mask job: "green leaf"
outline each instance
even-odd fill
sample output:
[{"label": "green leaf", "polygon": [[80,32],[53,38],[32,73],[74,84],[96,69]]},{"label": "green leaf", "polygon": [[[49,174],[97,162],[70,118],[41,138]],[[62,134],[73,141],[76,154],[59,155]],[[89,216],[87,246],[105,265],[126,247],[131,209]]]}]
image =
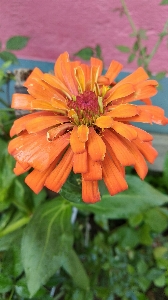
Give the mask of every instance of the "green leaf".
[{"label": "green leaf", "polygon": [[163,1],[159,4],[162,5],[168,5],[168,0],[161,0]]},{"label": "green leaf", "polygon": [[62,263],[62,265],[65,270],[73,279],[74,284],[78,287],[82,289],[88,290],[89,288],[89,279],[85,271],[83,266],[76,253],[73,249],[69,249],[68,254],[64,256]]},{"label": "green leaf", "polygon": [[120,51],[125,53],[129,53],[130,52],[130,48],[126,46],[119,45],[115,47]]},{"label": "green leaf", "polygon": [[14,36],[9,39],[8,40],[6,44],[6,49],[9,50],[19,50],[23,49],[27,45],[29,38],[25,36]]},{"label": "green leaf", "polygon": [[148,245],[147,246],[152,244],[153,240],[150,233],[150,227],[146,224],[144,224],[144,225],[140,227],[137,233],[137,234],[139,237],[140,243],[144,245]]},{"label": "green leaf", "polygon": [[146,212],[145,219],[144,217],[144,222],[150,226],[151,230],[153,230],[155,232],[159,233],[163,231],[167,228],[168,224],[168,222],[167,218],[159,208],[154,208]]},{"label": "green leaf", "polygon": [[94,54],[94,52],[92,48],[91,47],[88,47],[84,48],[80,50],[73,55],[78,56],[84,60],[90,60],[90,59]]},{"label": "green leaf", "polygon": [[153,207],[162,205],[168,202],[168,197],[160,192],[144,181],[140,180],[137,176],[127,175],[126,178],[129,188],[125,191],[114,196],[110,196],[102,180],[100,183],[100,189],[102,197],[101,201],[94,204],[75,203],[75,205],[79,210],[83,210],[94,213],[99,214],[104,214],[107,218],[118,219],[122,218],[123,219],[127,219],[134,215],[138,213],[142,213]]},{"label": "green leaf", "polygon": [[131,53],[129,57],[128,58],[128,63],[130,63],[135,59],[136,55],[135,53]]},{"label": "green leaf", "polygon": [[4,61],[10,61],[14,64],[18,63],[18,60],[16,56],[12,53],[8,51],[3,51],[1,52],[0,53],[0,58]]},{"label": "green leaf", "polygon": [[81,194],[82,196],[81,189],[81,181],[80,176],[75,174],[71,172],[70,177],[69,175],[68,179],[63,186],[59,193],[60,193],[62,197],[63,197],[69,201],[77,203],[81,203],[82,201],[82,199]]},{"label": "green leaf", "polygon": [[42,206],[38,207],[31,220],[27,227],[23,236],[22,245],[22,253],[23,265],[26,273],[27,279],[28,288],[30,293],[32,297],[44,283],[45,284],[48,280],[63,264],[65,257],[68,261],[68,254],[72,246],[73,241],[72,232],[70,221],[71,217],[71,205],[67,201],[65,202],[61,197],[57,197],[56,199],[41,205]]},{"label": "green leaf", "polygon": [[156,80],[160,80],[164,78],[166,75],[166,71],[162,72],[160,72],[155,75],[154,77]]},{"label": "green leaf", "polygon": [[133,50],[136,51],[138,51],[139,47],[138,41],[136,41],[133,46]]},{"label": "green leaf", "polygon": [[1,294],[9,292],[11,290],[13,283],[12,284],[12,279],[7,276],[4,276],[4,275],[0,273],[0,293],[3,293]]},{"label": "green leaf", "polygon": [[102,51],[100,45],[97,45],[95,48],[96,53],[96,57],[100,59],[102,59]]},{"label": "green leaf", "polygon": [[146,40],[148,38],[146,32],[148,32],[144,29],[140,29],[138,33],[139,33],[140,38]]},{"label": "green leaf", "polygon": [[167,154],[166,154],[163,168],[163,180],[166,186],[168,182],[168,151]]},{"label": "green leaf", "polygon": [[166,274],[163,274],[154,280],[154,284],[158,287],[164,287],[166,282],[165,275]]},{"label": "green leaf", "polygon": [[129,223],[131,227],[136,227],[141,223],[143,219],[143,215],[140,213],[135,215],[134,215],[129,218]]}]

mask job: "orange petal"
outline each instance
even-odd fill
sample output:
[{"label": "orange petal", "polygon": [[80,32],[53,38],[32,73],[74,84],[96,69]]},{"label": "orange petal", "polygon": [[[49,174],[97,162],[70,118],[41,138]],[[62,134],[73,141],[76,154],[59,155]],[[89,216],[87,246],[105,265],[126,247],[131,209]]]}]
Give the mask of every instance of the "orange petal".
[{"label": "orange petal", "polygon": [[[130,122],[139,122],[148,123],[152,123],[152,116],[150,112],[149,111],[141,110],[140,107],[142,106],[137,107],[139,108],[139,112],[138,115],[132,117],[124,118],[124,121],[127,122],[127,121]],[[116,118],[115,120],[119,121],[123,121],[123,118]]]},{"label": "orange petal", "polygon": [[47,139],[50,141],[52,141],[61,135],[62,135],[67,131],[72,128],[73,128],[74,125],[71,123],[64,123],[66,124],[62,124],[54,128],[50,129],[47,133]]},{"label": "orange petal", "polygon": [[140,100],[145,99],[149,97],[151,97],[157,94],[157,90],[155,86],[152,86],[148,85],[146,86],[137,88],[136,86],[136,88],[135,99],[139,100],[140,98]]},{"label": "orange petal", "polygon": [[130,125],[126,124],[125,124],[121,122],[114,121],[113,124],[112,128],[118,133],[127,139],[131,141],[132,140],[136,139],[137,137],[137,133]]},{"label": "orange petal", "polygon": [[83,153],[85,150],[85,143],[80,141],[78,135],[78,127],[76,126],[75,125],[71,133],[70,138],[70,144],[73,152],[76,153]]},{"label": "orange petal", "polygon": [[155,148],[153,148],[151,144],[148,142],[143,142],[138,139],[137,138],[134,142],[134,143],[138,148],[143,155],[146,159],[147,160],[152,164],[155,160],[158,155],[158,153]]},{"label": "orange petal", "polygon": [[99,71],[99,67],[93,66],[91,68],[91,91],[94,91],[95,86],[95,82],[96,84],[97,82]]},{"label": "orange petal", "polygon": [[103,160],[106,152],[106,148],[105,144],[102,139],[95,131],[91,126],[89,129],[88,150],[88,152],[91,157],[93,161],[99,161]]},{"label": "orange petal", "polygon": [[34,100],[34,99],[31,95],[25,94],[19,94],[15,93],[14,95],[13,93],[11,107],[17,109],[30,110],[32,109],[31,104],[32,100]]},{"label": "orange petal", "polygon": [[89,127],[88,129],[87,125],[83,125],[83,124],[79,126],[78,129],[78,137],[81,142],[84,143],[88,140],[89,131]]},{"label": "orange petal", "polygon": [[33,170],[25,179],[25,183],[37,194],[41,191],[44,186],[44,184],[47,178],[53,170],[54,169],[56,165],[59,161],[62,155],[62,152],[47,169],[41,172],[37,170]]},{"label": "orange petal", "polygon": [[82,198],[85,203],[95,203],[99,201],[100,201],[100,195],[99,191],[98,182],[96,181],[85,181],[82,177]]},{"label": "orange petal", "polygon": [[157,123],[155,124],[163,125],[164,123],[164,110],[161,108],[156,106],[150,105],[152,106],[142,105],[140,106],[139,107],[140,111],[142,112],[151,114],[151,118],[152,122]]},{"label": "orange petal", "polygon": [[147,165],[143,156],[133,142],[129,142],[129,141],[121,137],[122,141],[124,141],[125,144],[129,151],[131,152],[135,159],[135,162],[134,167],[137,173],[141,179],[144,179],[148,171],[148,169]]},{"label": "orange petal", "polygon": [[124,178],[125,174],[125,167],[123,167],[117,158],[113,150],[107,141],[106,142],[106,146],[108,154],[112,160],[113,162],[116,166],[120,172],[123,176]]},{"label": "orange petal", "polygon": [[73,157],[73,172],[76,173],[86,173],[88,169],[87,156],[87,151],[86,151],[82,153],[75,153]]},{"label": "orange petal", "polygon": [[110,194],[110,195],[114,195],[118,193],[127,189],[128,187],[127,183],[124,178],[123,175],[118,169],[108,154],[106,154],[105,158],[102,164],[103,174],[103,179],[105,183]]},{"label": "orange petal", "polygon": [[72,169],[73,159],[73,152],[71,148],[70,146],[59,163],[56,167],[50,174],[47,178],[45,184],[45,186],[53,191],[58,192],[59,192],[62,186],[65,182],[69,175]]},{"label": "orange petal", "polygon": [[51,74],[46,74],[48,73],[44,74],[42,79],[51,86],[61,91],[70,99],[71,99],[71,94],[70,92],[63,82],[59,79],[53,75]]},{"label": "orange petal", "polygon": [[51,103],[53,107],[59,109],[64,110],[68,110],[68,106],[67,105],[64,101],[60,100],[59,100],[54,97],[54,98],[51,99]]},{"label": "orange petal", "polygon": [[138,114],[139,112],[139,108],[137,106],[130,104],[121,104],[117,106],[115,108],[115,106],[109,109],[111,110],[105,114],[114,118],[126,118],[134,116]]},{"label": "orange petal", "polygon": [[40,116],[32,119],[28,121],[27,122],[25,126],[25,127],[29,134],[30,133],[34,133],[53,126],[59,124],[64,120],[68,121],[66,120],[69,118],[58,116],[54,115],[56,116]]},{"label": "orange petal", "polygon": [[9,153],[19,162],[25,162],[27,163],[34,168],[40,171],[42,171],[46,169],[54,160],[60,153],[63,149],[64,150],[69,143],[70,133],[66,133],[66,134],[56,139],[55,141],[51,142],[47,141],[47,140],[46,136],[47,132],[46,130],[40,132],[31,134],[22,134],[11,141],[10,142],[8,148]]},{"label": "orange petal", "polygon": [[15,135],[20,133],[22,131],[26,129],[26,127],[25,127],[27,122],[31,120],[33,120],[40,116],[42,117],[43,116],[52,116],[55,114],[51,112],[34,112],[36,113],[28,114],[14,121],[13,125],[12,126],[10,131],[10,135],[11,137]]},{"label": "orange petal", "polygon": [[84,64],[81,64],[80,66],[82,69],[84,73],[85,77],[85,84],[90,81],[90,73],[91,69],[88,65]]},{"label": "orange petal", "polygon": [[102,72],[103,68],[103,64],[102,60],[99,59],[94,57],[91,57],[90,61],[91,63],[91,67],[94,66],[96,66],[99,70],[98,76],[99,74],[99,77]]},{"label": "orange petal", "polygon": [[72,62],[72,64],[69,60],[69,54],[66,52],[64,52],[64,53],[60,55],[55,64],[54,70],[55,72],[56,77],[60,79],[60,81],[62,81],[68,89],[73,95],[77,95],[78,93],[77,86],[75,78],[74,69],[76,67],[81,63],[77,62]]},{"label": "orange petal", "polygon": [[130,125],[128,126],[130,126],[135,130],[136,130],[138,138],[143,141],[147,141],[145,142],[149,141],[152,141],[153,140],[153,136],[147,132],[137,127]]},{"label": "orange petal", "polygon": [[14,169],[13,170],[15,174],[16,176],[17,174],[17,176],[26,172],[32,167],[27,164],[27,165],[26,169],[25,166],[23,169],[23,167],[20,163],[16,161],[16,164]]},{"label": "orange petal", "polygon": [[31,81],[33,82],[28,85],[28,90],[29,94],[36,98],[42,99],[46,101],[50,101],[51,98],[54,97],[55,93],[55,89],[50,86],[40,79],[37,78]]},{"label": "orange petal", "polygon": [[80,89],[80,91],[82,94],[85,90],[85,86],[86,84],[85,79],[85,75],[83,70],[81,66],[78,66],[75,70],[75,77],[77,81],[78,85]]},{"label": "orange petal", "polygon": [[139,67],[138,69],[131,74],[126,77],[123,79],[118,83],[117,83],[116,87],[118,84],[118,86],[126,83],[131,83],[135,85],[139,83],[148,79],[149,77],[148,75],[142,67]]},{"label": "orange petal", "polygon": [[109,116],[101,116],[97,118],[95,122],[95,125],[99,127],[100,128],[108,128],[112,127],[113,123],[113,119]]},{"label": "orange petal", "polygon": [[47,101],[45,101],[41,99],[33,99],[31,102],[31,110],[47,110],[52,111],[57,110]]},{"label": "orange petal", "polygon": [[135,88],[134,88],[133,84],[129,83],[124,83],[126,84],[123,84],[119,86],[114,86],[114,88],[112,88],[110,92],[110,96],[106,99],[104,100],[104,104],[106,105],[112,101],[116,100],[117,99],[125,97],[134,93],[135,92]]},{"label": "orange petal", "polygon": [[106,129],[103,133],[103,139],[109,143],[111,147],[115,154],[115,155],[119,161],[123,166],[128,166],[133,165],[135,164],[135,160],[133,155],[132,154],[127,148],[124,141],[120,139],[123,138],[119,136],[110,130],[108,129]]},{"label": "orange petal", "polygon": [[43,73],[39,68],[35,67],[29,76],[26,80],[23,85],[26,87],[28,87],[33,81],[34,83],[34,79],[41,79],[43,75]]},{"label": "orange petal", "polygon": [[100,85],[103,78],[104,77],[109,79],[109,84],[111,84],[118,75],[122,69],[123,67],[123,65],[122,64],[118,62],[113,60],[110,65],[105,75],[100,77],[98,80],[98,83],[100,83]]},{"label": "orange petal", "polygon": [[89,155],[88,156],[88,171],[84,174],[83,175],[83,179],[87,181],[88,180],[94,181],[99,180],[103,179],[102,178],[102,170],[100,162],[93,161]]}]

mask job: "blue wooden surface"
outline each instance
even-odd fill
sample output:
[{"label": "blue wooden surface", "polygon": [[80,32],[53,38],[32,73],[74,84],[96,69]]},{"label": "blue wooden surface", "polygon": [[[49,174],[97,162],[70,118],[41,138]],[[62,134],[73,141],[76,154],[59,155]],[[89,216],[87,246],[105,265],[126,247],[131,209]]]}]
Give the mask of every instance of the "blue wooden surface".
[{"label": "blue wooden surface", "polygon": [[[153,104],[162,107],[165,111],[166,116],[168,117],[168,78],[165,78],[160,81],[161,89],[159,89],[158,93],[156,96],[152,97],[152,100]],[[52,70],[53,70],[54,64],[55,63],[38,61],[31,60],[19,59],[19,65],[15,65],[10,67],[9,69],[12,70],[19,68],[25,68],[32,69],[36,67],[40,68],[43,72],[48,72]],[[168,125],[166,126],[153,125],[145,124],[138,124],[138,126],[150,132],[161,133],[168,133]],[[130,73],[127,72],[121,72],[118,77],[116,81],[120,80],[125,77]],[[14,83],[13,81],[10,85],[10,96],[11,98],[13,91],[14,93]],[[4,99],[4,95],[1,92],[0,96]]]}]

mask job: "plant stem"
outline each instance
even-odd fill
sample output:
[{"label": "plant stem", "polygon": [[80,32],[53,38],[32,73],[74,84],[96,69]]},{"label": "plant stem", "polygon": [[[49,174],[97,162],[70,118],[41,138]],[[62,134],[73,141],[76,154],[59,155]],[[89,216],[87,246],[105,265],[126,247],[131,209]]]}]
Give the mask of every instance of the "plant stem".
[{"label": "plant stem", "polygon": [[132,19],[128,9],[124,0],[120,0],[123,8],[124,9],[124,13],[125,13],[127,17],[129,22],[134,34],[137,34],[138,31],[135,24],[134,23]]},{"label": "plant stem", "polygon": [[2,237],[18,229],[29,222],[30,218],[31,217],[23,217],[23,218],[8,226],[3,230],[0,232],[0,237]]},{"label": "plant stem", "polygon": [[[157,51],[164,37],[165,36],[159,35],[159,37],[150,54],[147,60],[148,61],[148,65],[149,64],[151,60]],[[168,19],[165,24],[162,32],[165,33],[168,28]]]}]

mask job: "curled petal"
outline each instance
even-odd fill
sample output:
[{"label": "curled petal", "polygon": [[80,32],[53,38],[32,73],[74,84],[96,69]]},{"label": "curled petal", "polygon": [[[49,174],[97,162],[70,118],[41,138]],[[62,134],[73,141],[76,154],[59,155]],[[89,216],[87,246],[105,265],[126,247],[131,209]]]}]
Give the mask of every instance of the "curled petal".
[{"label": "curled petal", "polygon": [[53,191],[58,192],[59,192],[62,186],[65,182],[69,175],[72,169],[73,162],[72,157],[73,159],[73,152],[71,149],[71,147],[70,146],[59,163],[56,167],[50,174],[47,178],[45,182],[45,186]]},{"label": "curled petal", "polygon": [[47,139],[48,141],[52,141],[61,135],[62,135],[67,131],[72,128],[73,128],[73,124],[69,123],[64,123],[66,124],[62,124],[59,126],[55,127],[51,129],[47,132]]},{"label": "curled petal", "polygon": [[91,157],[93,161],[99,161],[103,160],[106,152],[106,148],[105,144],[102,139],[95,131],[91,126],[89,129],[88,150],[88,152]]},{"label": "curled petal", "polygon": [[85,203],[95,203],[99,201],[100,201],[100,195],[99,191],[98,182],[96,181],[85,181],[82,177],[82,198]]}]

